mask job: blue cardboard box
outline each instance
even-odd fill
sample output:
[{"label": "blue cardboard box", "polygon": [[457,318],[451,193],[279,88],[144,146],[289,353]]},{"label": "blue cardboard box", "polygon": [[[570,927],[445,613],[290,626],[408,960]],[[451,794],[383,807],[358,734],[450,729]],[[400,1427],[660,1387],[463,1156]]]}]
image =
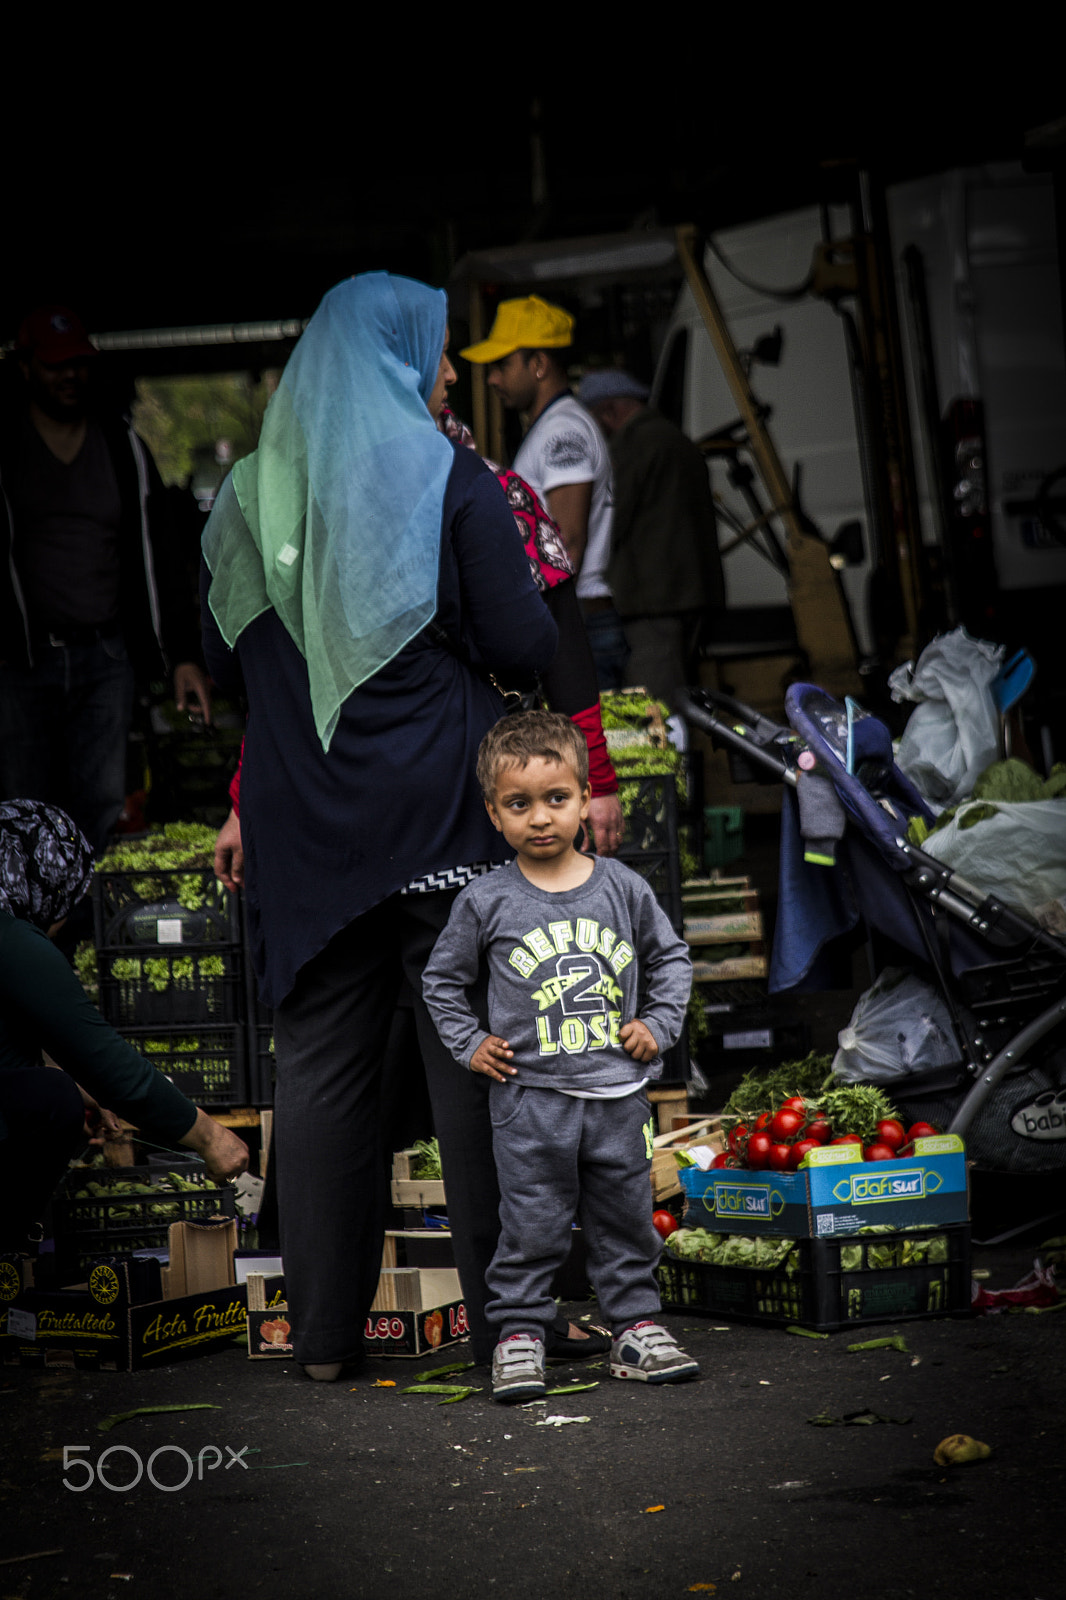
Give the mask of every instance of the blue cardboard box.
[{"label": "blue cardboard box", "polygon": [[798,1238],[852,1235],[872,1225],[897,1229],[968,1221],[967,1175],[963,1142],[951,1134],[918,1141],[914,1156],[882,1162],[854,1162],[847,1146],[828,1146],[812,1154],[811,1164],[795,1172],[681,1169],[680,1179],[686,1198],[684,1225],[716,1231]]}]

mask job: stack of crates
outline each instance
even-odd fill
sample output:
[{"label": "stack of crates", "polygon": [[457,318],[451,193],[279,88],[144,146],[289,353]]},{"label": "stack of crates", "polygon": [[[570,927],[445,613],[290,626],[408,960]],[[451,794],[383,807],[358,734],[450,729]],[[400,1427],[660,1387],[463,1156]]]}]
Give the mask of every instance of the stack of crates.
[{"label": "stack of crates", "polygon": [[58,1281],[67,1282],[83,1279],[95,1261],[142,1252],[162,1253],[168,1250],[169,1228],[175,1222],[203,1223],[220,1216],[236,1217],[236,1196],[232,1186],[212,1184],[199,1164],[174,1157],[174,1167],[201,1187],[176,1192],[168,1180],[168,1169],[159,1166],[74,1169],[67,1174],[52,1206]]},{"label": "stack of crates", "polygon": [[618,853],[618,858],[648,881],[659,904],[679,934],[683,931],[677,788],[673,774],[656,774],[647,776],[619,778],[619,791],[626,817],[625,839]]},{"label": "stack of crates", "polygon": [[258,995],[248,936],[247,915],[242,896],[244,935],[244,956],[247,1027],[247,1051],[249,1086],[249,1104],[262,1107],[273,1105],[275,1070],[272,1009],[264,1004]]},{"label": "stack of crates", "polygon": [[130,871],[111,867],[106,857],[93,877],[93,908],[100,1009],[111,1024],[197,1104],[210,1108],[247,1103],[248,1093],[242,921],[237,897],[226,894],[210,866]]},{"label": "stack of crates", "polygon": [[214,702],[212,722],[208,727],[177,711],[172,701],[152,708],[145,753],[150,779],[148,802],[150,820],[155,824],[173,821],[196,822],[215,828],[222,826],[230,809],[228,786],[240,759],[245,719],[238,710],[221,699]]},{"label": "stack of crates", "polygon": [[[620,795],[626,816],[626,833],[618,858],[645,879],[677,933],[683,934],[683,921],[677,787],[672,773],[620,778]],[[677,1044],[664,1053],[663,1082],[684,1082],[691,1077],[687,1035],[684,1031]]]}]

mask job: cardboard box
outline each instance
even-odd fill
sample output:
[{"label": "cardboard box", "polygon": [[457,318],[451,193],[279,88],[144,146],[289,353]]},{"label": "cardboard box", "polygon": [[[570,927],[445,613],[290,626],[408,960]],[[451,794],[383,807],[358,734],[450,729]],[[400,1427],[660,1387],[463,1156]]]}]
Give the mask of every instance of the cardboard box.
[{"label": "cardboard box", "polygon": [[367,1355],[382,1357],[405,1357],[424,1356],[469,1337],[469,1331],[464,1304],[460,1298],[446,1304],[417,1310],[371,1312],[365,1324],[363,1345]]},{"label": "cardboard box", "polygon": [[[364,1325],[363,1346],[367,1354],[381,1357],[420,1356],[467,1338],[469,1334],[457,1270],[453,1267],[383,1267],[372,1309]],[[249,1272],[247,1282],[248,1305],[247,1320],[248,1354],[251,1359],[292,1359],[295,1319],[287,1305],[283,1278]],[[386,1242],[386,1256],[395,1252]]]},{"label": "cardboard box", "polygon": [[248,1353],[250,1359],[268,1359],[291,1358],[293,1354],[292,1333],[292,1321],[287,1314],[288,1309],[281,1285],[273,1283],[268,1290],[267,1278],[261,1273],[249,1273],[246,1281],[248,1306],[247,1325]]},{"label": "cardboard box", "polygon": [[852,1235],[873,1224],[898,1229],[968,1221],[969,1215],[965,1156],[962,1141],[952,1134],[917,1141],[915,1156],[883,1162],[854,1162],[847,1146],[827,1146],[812,1154],[810,1167],[787,1173],[731,1169],[708,1172],[686,1167],[679,1175],[686,1198],[684,1225],[716,1231],[800,1238]]},{"label": "cardboard box", "polygon": [[[94,1370],[132,1371],[197,1356],[225,1346],[245,1330],[247,1310],[246,1286],[234,1284],[232,1256],[236,1238],[236,1223],[228,1220],[217,1225],[174,1224],[171,1228],[171,1266],[160,1273],[155,1262],[117,1256],[93,1264],[84,1284],[62,1289],[14,1288],[14,1272],[7,1257],[0,1264],[0,1316],[6,1309],[0,1344],[3,1361],[26,1365],[63,1364]],[[154,1278],[157,1285],[165,1274],[163,1297],[144,1293]]]}]

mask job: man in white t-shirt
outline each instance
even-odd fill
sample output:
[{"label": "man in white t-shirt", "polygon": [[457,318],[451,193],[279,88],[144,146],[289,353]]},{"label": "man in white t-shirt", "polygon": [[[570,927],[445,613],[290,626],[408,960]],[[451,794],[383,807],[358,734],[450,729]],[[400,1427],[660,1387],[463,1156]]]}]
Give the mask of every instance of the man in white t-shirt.
[{"label": "man in white t-shirt", "polygon": [[501,302],[487,340],[459,352],[465,360],[488,366],[487,382],[507,408],[522,412],[526,421],[526,433],[512,467],[541,497],[558,526],[577,574],[576,587],[602,691],[623,687],[628,648],[605,575],[610,552],[612,491],[610,462],[604,439],[587,411],[569,391],[565,362],[557,352],[572,345],[574,319],[569,313],[534,296]]}]

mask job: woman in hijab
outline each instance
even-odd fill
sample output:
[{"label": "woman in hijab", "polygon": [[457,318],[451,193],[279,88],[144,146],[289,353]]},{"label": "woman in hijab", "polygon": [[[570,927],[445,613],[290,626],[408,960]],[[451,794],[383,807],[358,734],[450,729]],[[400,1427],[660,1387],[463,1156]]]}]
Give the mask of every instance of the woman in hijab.
[{"label": "woman in hijab", "polygon": [[[25,1249],[43,1208],[73,1155],[85,1144],[84,1119],[88,1095],[165,1144],[181,1144],[202,1156],[211,1175],[220,1181],[246,1169],[248,1152],[243,1142],[204,1113],[112,1029],[88,999],[68,963],[49,941],[92,882],[93,857],[88,843],[63,811],[32,799],[0,802],[0,1248]],[[64,1071],[44,1065],[43,1051]]]},{"label": "woman in hijab", "polygon": [[[363,1327],[379,1276],[387,1192],[380,1127],[381,1065],[401,971],[410,985],[445,1169],[487,1164],[485,1193],[495,1184],[490,1145],[472,1152],[466,1135],[485,1110],[441,1044],[421,1002],[421,972],[460,887],[510,854],[486,816],[473,772],[479,740],[505,709],[491,675],[519,687],[550,663],[557,640],[496,478],[472,451],[454,448],[435,426],[453,371],[447,359],[446,297],[408,279],[377,272],[349,280],[327,293],[291,357],[266,414],[258,451],[234,467],[205,529],[204,646],[212,677],[223,687],[242,674],[249,706],[241,779],[244,878],[253,962],[262,1002],[274,1008],[276,1081],[274,1138],[282,1249],[298,1359],[313,1378],[336,1378],[344,1360],[361,1360]],[[475,1357],[487,1359],[493,1342],[481,1315],[483,1265],[499,1220],[469,1183],[449,1213],[456,1259],[472,1313]]]}]

